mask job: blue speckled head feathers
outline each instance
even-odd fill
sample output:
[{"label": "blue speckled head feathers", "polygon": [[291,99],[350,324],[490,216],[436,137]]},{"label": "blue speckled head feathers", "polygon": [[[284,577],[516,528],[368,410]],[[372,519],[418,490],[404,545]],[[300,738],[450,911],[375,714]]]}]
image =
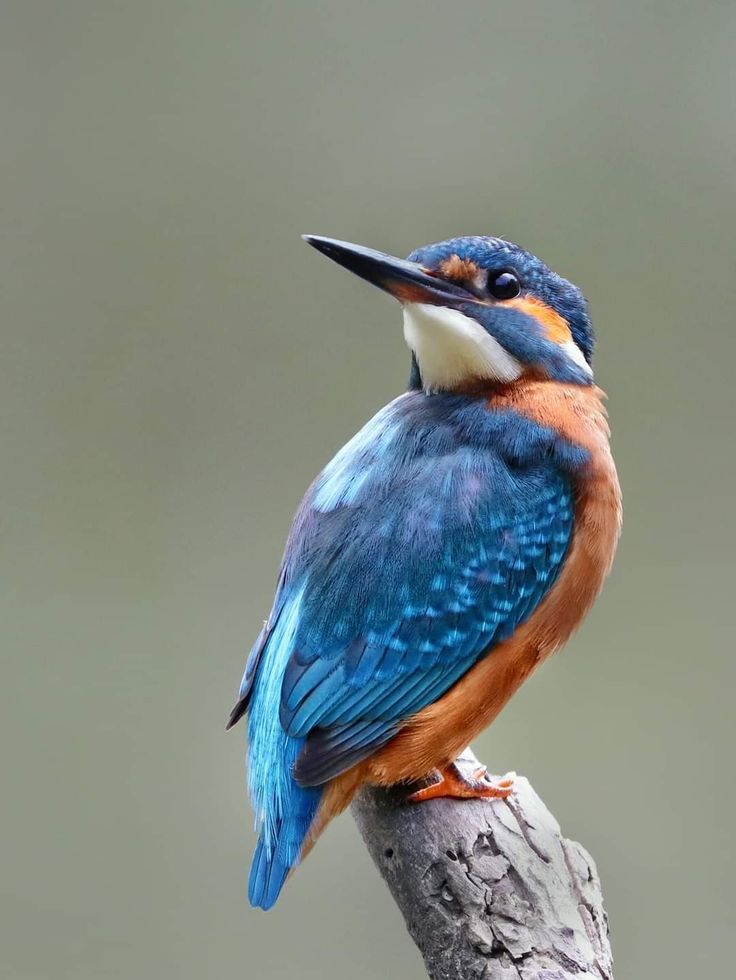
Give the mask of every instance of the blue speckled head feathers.
[{"label": "blue speckled head feathers", "polygon": [[407,259],[430,269],[438,269],[454,255],[473,263],[483,270],[500,269],[513,269],[519,274],[523,292],[540,299],[564,318],[569,325],[573,339],[582,352],[587,362],[591,364],[594,350],[594,335],[585,297],[579,288],[553,271],[537,257],[514,243],[499,238],[480,236],[467,236],[449,239],[445,241],[420,247],[411,252]]}]

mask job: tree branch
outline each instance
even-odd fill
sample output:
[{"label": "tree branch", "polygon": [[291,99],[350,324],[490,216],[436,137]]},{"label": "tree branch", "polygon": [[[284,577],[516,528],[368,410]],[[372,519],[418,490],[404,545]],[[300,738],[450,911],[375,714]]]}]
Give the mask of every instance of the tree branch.
[{"label": "tree branch", "polygon": [[[612,958],[600,884],[594,862],[580,844],[562,838],[560,827],[526,779],[517,777],[513,794],[508,800],[434,800],[414,805],[405,803],[403,792],[371,788],[363,790],[353,804],[353,814],[373,860],[403,914],[409,932],[422,953],[430,980],[612,980]],[[470,774],[480,765],[469,748],[457,763]]]}]

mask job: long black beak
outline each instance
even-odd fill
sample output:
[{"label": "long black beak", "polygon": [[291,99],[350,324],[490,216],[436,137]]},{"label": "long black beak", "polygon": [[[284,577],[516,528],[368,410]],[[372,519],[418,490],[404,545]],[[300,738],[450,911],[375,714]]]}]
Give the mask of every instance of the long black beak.
[{"label": "long black beak", "polygon": [[311,235],[302,235],[303,239],[310,245],[353,273],[384,290],[402,302],[415,302],[451,306],[478,299],[473,295],[458,285],[432,275],[421,265],[361,246],[334,239]]}]

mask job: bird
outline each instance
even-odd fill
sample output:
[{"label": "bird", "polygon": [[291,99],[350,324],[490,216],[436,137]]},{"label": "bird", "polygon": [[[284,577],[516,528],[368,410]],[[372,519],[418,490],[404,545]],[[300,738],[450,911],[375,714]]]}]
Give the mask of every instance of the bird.
[{"label": "bird", "polygon": [[454,764],[464,749],[494,719],[527,677],[568,639],[590,610],[612,565],[621,526],[621,492],[611,451],[605,396],[592,377],[594,337],[584,293],[529,252],[502,238],[468,235],[421,247],[404,259],[336,239],[305,234],[307,244],[400,302],[411,365],[407,390],[381,409],[325,466],[305,494],[288,535],[271,611],[250,652],[228,729],[247,715],[248,788],[259,834],[247,887],[251,906],[273,907],[290,872],[302,861],[328,823],[346,808],[362,785],[404,786],[408,805],[437,797],[505,799],[513,790],[513,775],[492,782],[483,769],[469,777]]}]

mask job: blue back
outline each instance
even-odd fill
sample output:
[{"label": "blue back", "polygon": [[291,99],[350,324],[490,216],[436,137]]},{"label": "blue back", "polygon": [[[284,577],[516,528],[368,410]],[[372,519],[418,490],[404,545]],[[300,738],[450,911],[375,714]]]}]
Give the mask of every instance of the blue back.
[{"label": "blue back", "polygon": [[412,390],[385,407],[332,460],[306,494],[289,536],[273,612],[251,655],[241,687],[240,712],[249,704],[249,785],[262,832],[251,875],[250,900],[266,908],[274,902],[318,808],[322,785],[390,740],[406,718],[437,700],[482,656],[527,618],[553,583],[562,566],[573,529],[573,474],[588,459],[585,451],[564,441],[559,435],[512,412],[489,410],[484,400],[453,394],[426,395]]}]

